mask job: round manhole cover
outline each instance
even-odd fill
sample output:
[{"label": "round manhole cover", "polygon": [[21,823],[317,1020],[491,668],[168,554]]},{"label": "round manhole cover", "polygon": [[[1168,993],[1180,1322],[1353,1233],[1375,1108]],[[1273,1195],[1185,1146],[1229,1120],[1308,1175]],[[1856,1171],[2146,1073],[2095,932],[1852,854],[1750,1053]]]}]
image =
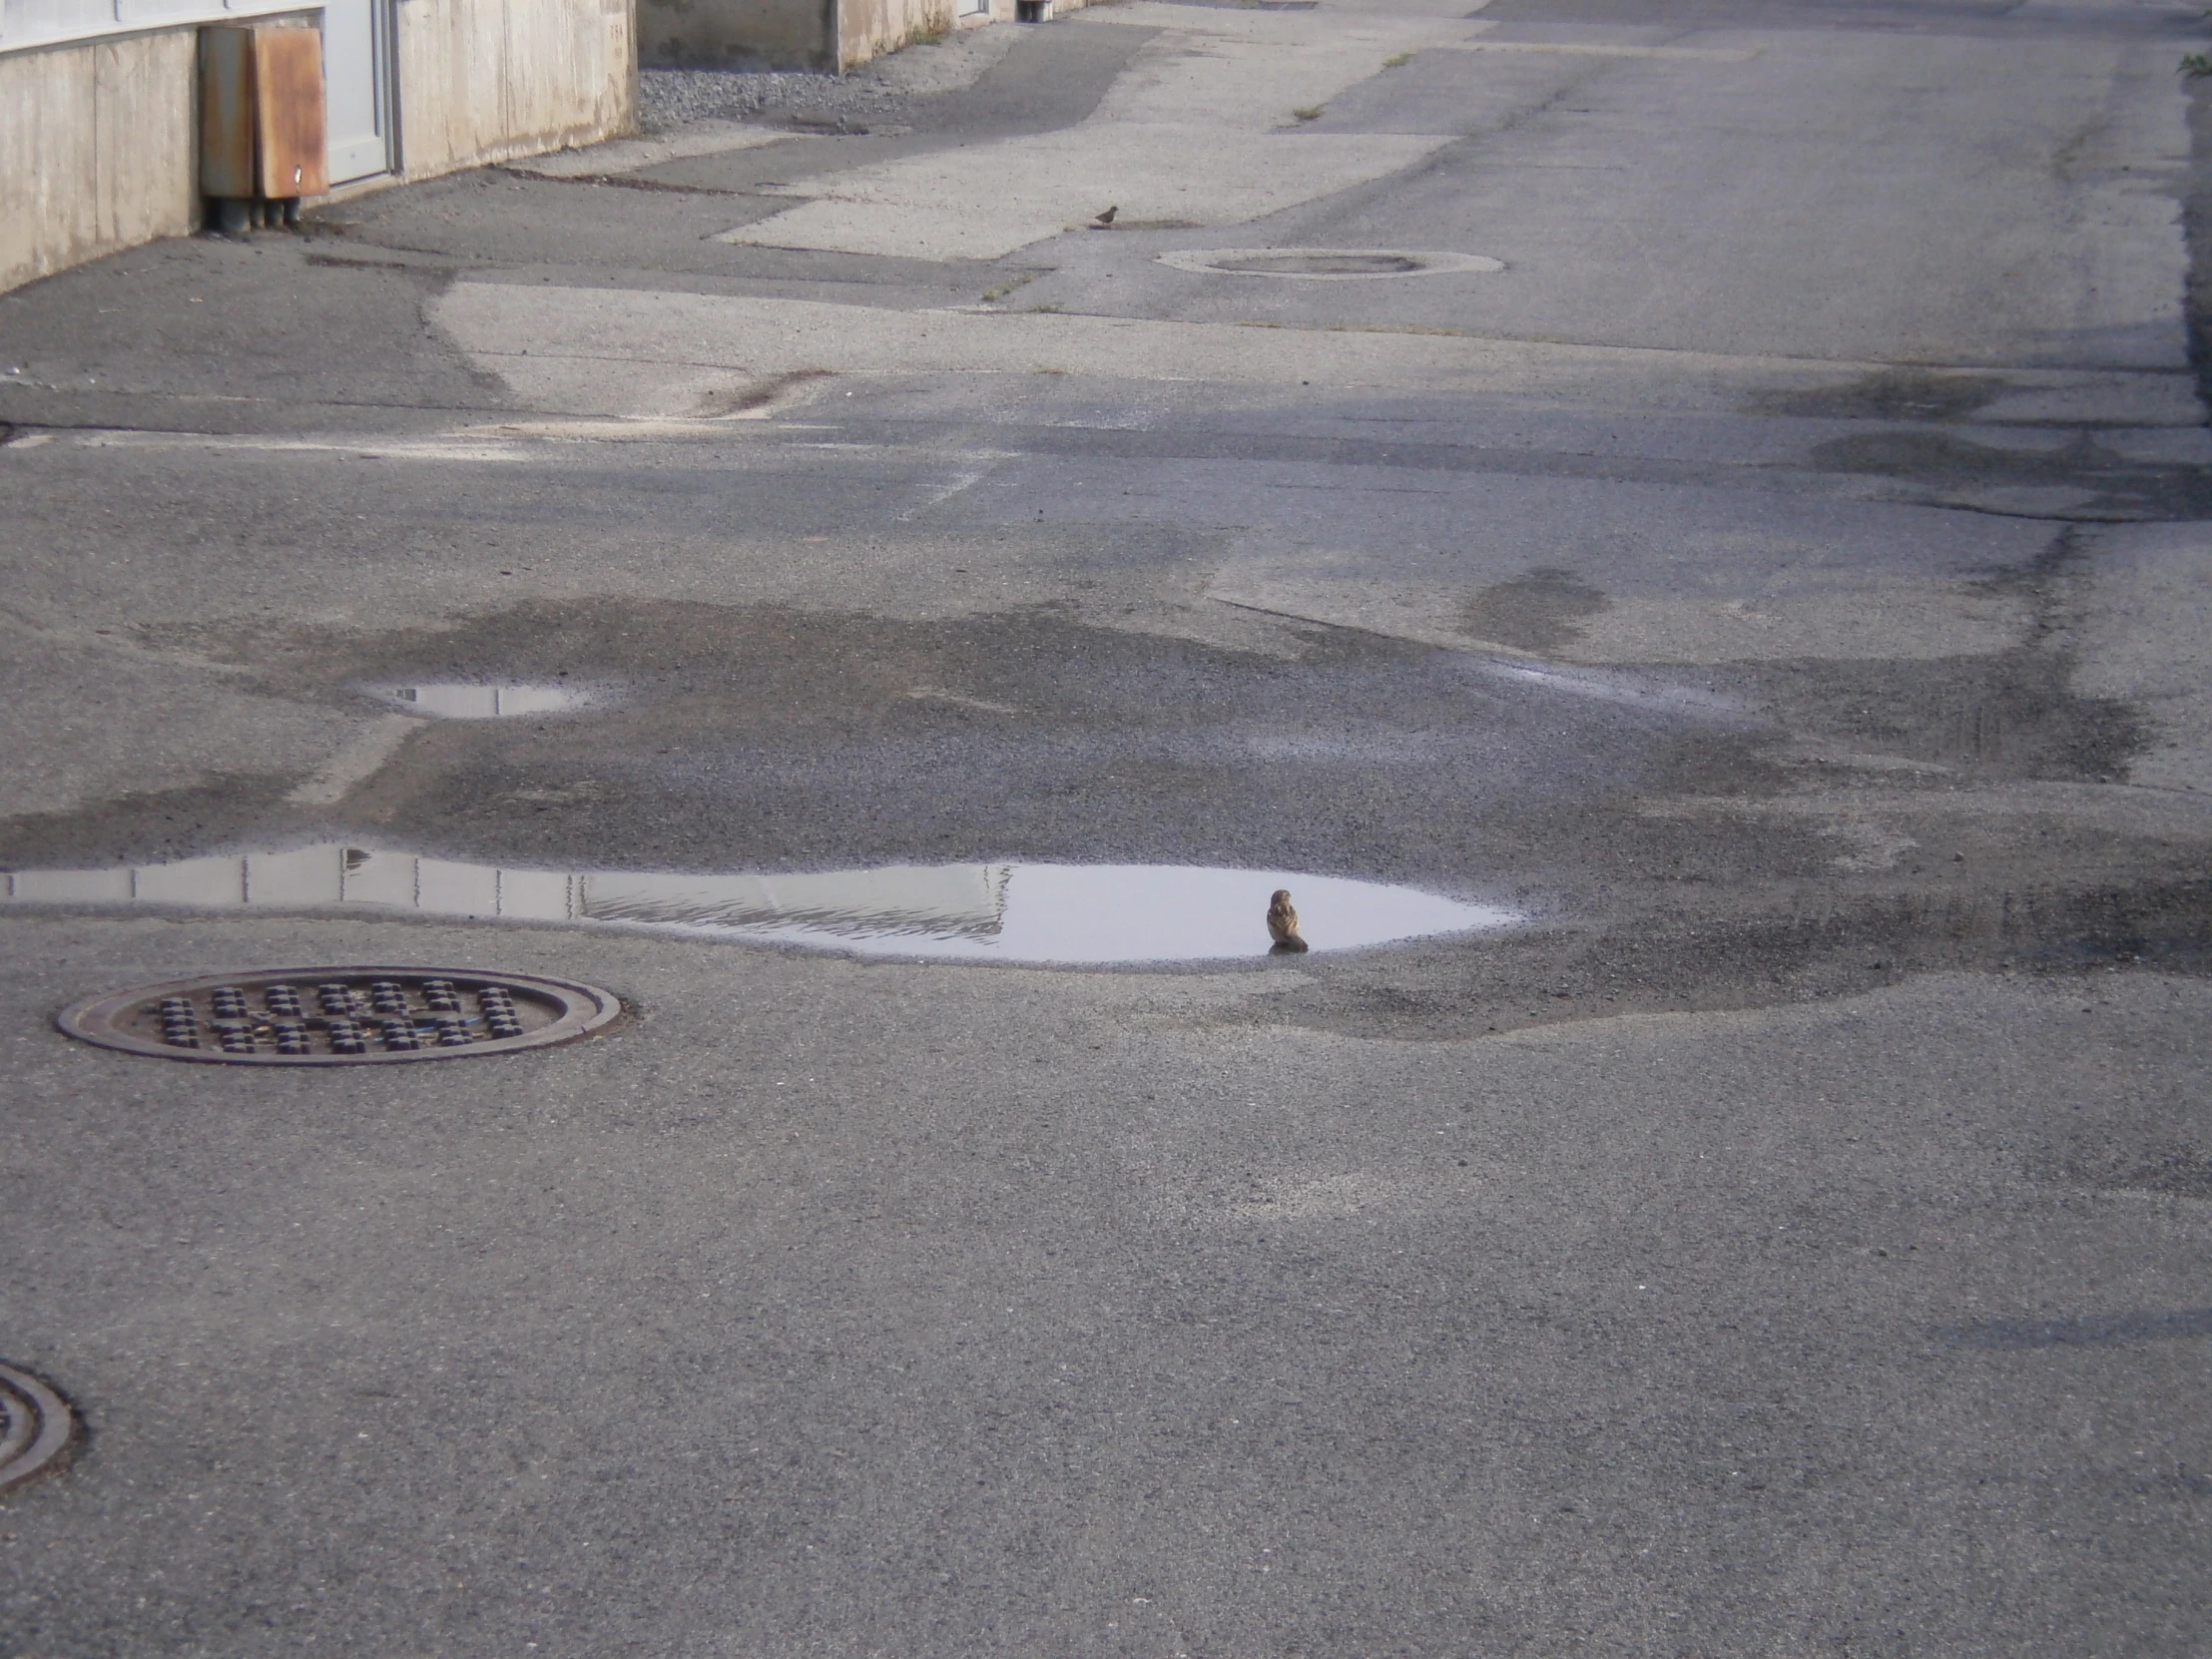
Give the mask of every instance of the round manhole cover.
[{"label": "round manhole cover", "polygon": [[1451,253],[1397,250],[1305,248],[1301,249],[1239,249],[1172,252],[1158,256],[1160,263],[1197,274],[1287,277],[1297,279],[1366,279],[1451,274],[1489,274],[1504,270],[1502,262],[1488,257]]},{"label": "round manhole cover", "polygon": [[101,1046],[176,1059],[259,1065],[336,1065],[441,1059],[511,1051],[566,1042],[602,1030],[622,1013],[620,998],[596,987],[538,976],[458,970],[350,966],[208,975],[87,997],[57,1016],[62,1031]]},{"label": "round manhole cover", "polygon": [[73,1443],[76,1424],[74,1412],[57,1391],[28,1374],[0,1364],[0,1492],[62,1465]]}]

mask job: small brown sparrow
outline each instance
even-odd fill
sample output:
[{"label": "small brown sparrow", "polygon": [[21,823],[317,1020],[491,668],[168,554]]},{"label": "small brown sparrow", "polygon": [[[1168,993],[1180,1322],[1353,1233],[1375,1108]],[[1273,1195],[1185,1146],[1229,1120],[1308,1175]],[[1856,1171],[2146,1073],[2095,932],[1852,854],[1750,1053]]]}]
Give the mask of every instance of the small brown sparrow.
[{"label": "small brown sparrow", "polygon": [[1278,951],[1303,952],[1310,948],[1300,934],[1298,914],[1291,901],[1289,889],[1278,889],[1273,894],[1266,918],[1269,931],[1275,942],[1274,949]]},{"label": "small brown sparrow", "polygon": [[1096,216],[1094,224],[1099,227],[1109,227],[1113,224],[1118,213],[1118,204],[1108,208]]}]

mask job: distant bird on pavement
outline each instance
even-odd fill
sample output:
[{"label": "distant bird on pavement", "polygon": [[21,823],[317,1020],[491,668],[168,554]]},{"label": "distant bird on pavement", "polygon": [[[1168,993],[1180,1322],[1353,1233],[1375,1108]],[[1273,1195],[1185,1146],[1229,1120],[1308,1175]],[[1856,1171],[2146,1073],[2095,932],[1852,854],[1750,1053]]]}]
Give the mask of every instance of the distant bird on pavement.
[{"label": "distant bird on pavement", "polygon": [[1266,918],[1269,931],[1275,942],[1274,949],[1278,951],[1303,952],[1309,949],[1309,945],[1300,934],[1298,914],[1291,901],[1289,889],[1278,889],[1273,894]]},{"label": "distant bird on pavement", "polygon": [[1118,205],[1113,205],[1096,216],[1094,223],[1100,227],[1108,227],[1112,225],[1118,213]]}]

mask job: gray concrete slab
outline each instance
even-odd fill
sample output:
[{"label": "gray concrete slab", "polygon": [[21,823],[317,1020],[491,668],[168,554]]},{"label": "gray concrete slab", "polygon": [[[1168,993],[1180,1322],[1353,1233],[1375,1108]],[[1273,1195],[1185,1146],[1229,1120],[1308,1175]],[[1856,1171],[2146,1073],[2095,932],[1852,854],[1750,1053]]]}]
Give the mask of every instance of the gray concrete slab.
[{"label": "gray concrete slab", "polygon": [[[1300,324],[1317,306],[1364,321],[1445,325],[1483,333],[1743,353],[1967,364],[2175,368],[2185,361],[2178,278],[2184,263],[2172,185],[2188,153],[2179,99],[2152,93],[2173,70],[2171,52],[2027,32],[2015,41],[1837,30],[1767,36],[1754,26],[1677,35],[1671,48],[1714,50],[1706,59],[1624,55],[1653,49],[1617,35],[1619,57],[1560,52],[1423,54],[1325,108],[1308,133],[1422,132],[1457,136],[1410,175],[1260,222],[1261,245],[1456,249],[1505,261],[1500,276],[1358,283],[1352,296],[1299,283],[1188,277],[1131,257],[1102,285],[1059,281],[1037,295],[1078,308],[1208,320],[1255,317]],[[1951,234],[1920,238],[1889,207],[1905,191]]]}]

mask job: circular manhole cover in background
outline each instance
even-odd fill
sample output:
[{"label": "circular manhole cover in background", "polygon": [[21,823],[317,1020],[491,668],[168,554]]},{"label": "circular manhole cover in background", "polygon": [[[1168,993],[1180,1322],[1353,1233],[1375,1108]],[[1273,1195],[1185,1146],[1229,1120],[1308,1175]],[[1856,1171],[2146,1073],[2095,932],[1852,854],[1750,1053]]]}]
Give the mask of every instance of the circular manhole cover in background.
[{"label": "circular manhole cover in background", "polygon": [[62,1395],[33,1376],[0,1364],[0,1492],[62,1465],[75,1439],[76,1416]]},{"label": "circular manhole cover in background", "polygon": [[64,1033],[101,1046],[168,1058],[238,1064],[324,1066],[442,1059],[512,1051],[567,1042],[603,1030],[623,1012],[619,998],[594,986],[530,975],[459,970],[349,966],[208,975],[86,997],[62,1012],[56,1021]]},{"label": "circular manhole cover in background", "polygon": [[1451,253],[1398,250],[1302,248],[1298,249],[1236,249],[1171,252],[1158,256],[1159,262],[1179,270],[1206,275],[1227,275],[1327,280],[1368,279],[1449,274],[1491,274],[1505,270],[1503,263],[1490,257]]}]

